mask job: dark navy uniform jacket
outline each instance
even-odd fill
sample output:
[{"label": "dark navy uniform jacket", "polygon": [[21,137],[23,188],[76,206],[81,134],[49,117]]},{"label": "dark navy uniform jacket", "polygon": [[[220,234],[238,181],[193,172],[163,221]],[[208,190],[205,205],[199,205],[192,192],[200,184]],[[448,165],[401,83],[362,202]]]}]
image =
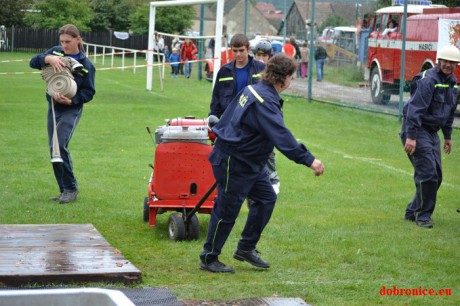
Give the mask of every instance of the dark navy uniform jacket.
[{"label": "dark navy uniform jacket", "polygon": [[[236,91],[236,84],[235,59],[220,68],[216,78],[216,82],[214,86],[210,108],[210,112],[209,115],[214,115],[220,118],[232,99],[238,94]],[[260,74],[265,68],[265,64],[249,55],[249,62],[248,85],[257,83],[259,80]]]},{"label": "dark navy uniform jacket", "polygon": [[[249,85],[232,101],[220,120],[212,129],[217,138],[215,145],[218,149],[245,163],[253,171],[260,171],[266,164],[269,156],[275,147],[287,157],[297,163],[311,166],[315,158],[307,148],[296,140],[290,131],[285,125],[282,110],[283,101],[273,86],[264,82],[253,85]],[[221,157],[214,152],[210,157],[211,164]]]},{"label": "dark navy uniform jacket", "polygon": [[423,128],[432,133],[438,132],[441,128],[445,139],[451,139],[452,127],[457,101],[458,90],[457,81],[454,75],[445,76],[437,66],[421,73],[416,76],[411,84],[411,98],[404,104],[403,112],[405,119],[406,137],[417,140],[417,130]]},{"label": "dark navy uniform jacket", "polygon": [[[92,100],[95,93],[95,69],[93,65],[83,52],[80,52],[80,58],[76,60],[85,67],[79,72],[73,73],[74,79],[77,85],[77,91],[76,95],[72,99],[72,103],[74,107],[83,107],[83,104]],[[45,61],[45,57],[48,55],[65,56],[62,46],[56,46],[43,53],[35,56],[30,60],[30,67],[37,69],[42,69],[46,66]],[[46,93],[47,100],[51,103],[51,97]]]}]

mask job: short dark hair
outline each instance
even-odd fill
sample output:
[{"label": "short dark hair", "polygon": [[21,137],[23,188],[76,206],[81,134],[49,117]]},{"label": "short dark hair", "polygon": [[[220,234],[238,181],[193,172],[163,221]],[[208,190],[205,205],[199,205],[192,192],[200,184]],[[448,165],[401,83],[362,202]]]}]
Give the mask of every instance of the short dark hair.
[{"label": "short dark hair", "polygon": [[248,38],[243,34],[236,34],[231,38],[230,45],[232,47],[245,47],[249,48],[250,44]]},{"label": "short dark hair", "polygon": [[297,64],[294,58],[290,57],[283,53],[278,53],[269,60],[266,66],[266,68],[262,73],[262,80],[272,85],[274,85],[278,83],[284,86],[284,82],[287,76],[293,75],[297,68]]},{"label": "short dark hair", "polygon": [[390,19],[387,23],[387,27],[389,27],[390,23],[392,23],[394,27],[397,27],[398,25],[397,21],[394,19]]}]

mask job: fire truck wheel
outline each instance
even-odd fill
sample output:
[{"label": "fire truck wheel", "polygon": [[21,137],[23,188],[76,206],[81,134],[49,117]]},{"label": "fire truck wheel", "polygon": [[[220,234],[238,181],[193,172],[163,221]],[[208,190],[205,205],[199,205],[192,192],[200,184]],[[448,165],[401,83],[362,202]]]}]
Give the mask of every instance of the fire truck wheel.
[{"label": "fire truck wheel", "polygon": [[180,213],[174,213],[170,215],[168,222],[168,235],[171,240],[177,241],[181,241],[185,239],[185,226],[184,221]]},{"label": "fire truck wheel", "polygon": [[374,67],[372,70],[371,77],[370,82],[371,80],[371,94],[372,100],[374,104],[388,104],[390,100],[391,96],[392,95],[384,93],[384,85],[383,85],[379,71],[377,67]]},{"label": "fire truck wheel", "polygon": [[149,202],[148,204],[149,198],[147,197],[146,196],[144,200],[143,215],[143,221],[145,222],[149,221]]},{"label": "fire truck wheel", "polygon": [[194,214],[186,226],[186,235],[188,240],[195,240],[199,238],[200,230],[198,217],[195,215]]}]

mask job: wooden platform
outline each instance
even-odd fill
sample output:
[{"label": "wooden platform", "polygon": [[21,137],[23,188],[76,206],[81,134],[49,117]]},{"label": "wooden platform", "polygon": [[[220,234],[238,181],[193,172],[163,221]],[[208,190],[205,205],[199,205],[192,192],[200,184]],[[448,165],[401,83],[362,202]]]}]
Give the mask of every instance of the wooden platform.
[{"label": "wooden platform", "polygon": [[51,225],[0,225],[0,284],[8,286],[18,286],[28,284],[53,284],[83,282],[118,282],[131,283],[142,279],[141,271],[124,258],[121,253],[110,245],[92,224],[56,224]]}]

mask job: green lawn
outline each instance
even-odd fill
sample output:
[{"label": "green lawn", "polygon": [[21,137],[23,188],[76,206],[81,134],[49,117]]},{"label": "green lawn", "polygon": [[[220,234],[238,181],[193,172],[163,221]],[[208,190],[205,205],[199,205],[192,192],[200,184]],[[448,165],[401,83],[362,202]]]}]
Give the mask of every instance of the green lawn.
[{"label": "green lawn", "polygon": [[[323,177],[314,177],[311,170],[287,160],[283,155],[277,154],[278,171],[281,178],[281,190],[274,214],[262,237],[258,248],[272,267],[266,271],[260,271],[231,258],[248,212],[244,207],[220,258],[237,271],[232,275],[209,274],[198,270],[199,259],[209,218],[206,214],[199,214],[202,233],[198,241],[174,242],[169,240],[166,232],[169,213],[158,216],[158,226],[152,229],[142,221],[143,201],[151,171],[148,164],[153,162],[154,148],[146,129],[165,124],[163,119],[189,115],[204,118],[208,112],[212,85],[208,82],[182,78],[172,79],[166,74],[163,93],[159,91],[158,72],[154,71],[153,92],[146,91],[146,72],[139,67],[134,75],[132,70],[99,70],[96,75],[97,93],[94,100],[85,106],[83,115],[70,146],[80,189],[78,202],[62,206],[47,199],[58,192],[49,160],[47,147],[45,85],[38,74],[16,74],[31,71],[27,61],[1,62],[6,60],[31,58],[30,54],[0,53],[0,201],[1,205],[0,224],[31,224],[92,223],[102,235],[143,273],[143,282],[135,286],[167,287],[180,299],[212,300],[257,297],[298,297],[313,305],[421,305],[460,305],[459,240],[460,232],[458,208],[460,208],[460,132],[456,130],[453,136],[453,151],[451,155],[443,155],[444,178],[434,216],[435,228],[429,231],[403,220],[404,207],[413,196],[412,168],[402,149],[398,134],[400,125],[395,117],[353,110],[286,97],[284,111],[286,123],[297,137],[325,164],[326,170]],[[382,286],[403,289],[451,289],[452,296],[380,296]],[[84,286],[121,286],[97,283]]]}]

